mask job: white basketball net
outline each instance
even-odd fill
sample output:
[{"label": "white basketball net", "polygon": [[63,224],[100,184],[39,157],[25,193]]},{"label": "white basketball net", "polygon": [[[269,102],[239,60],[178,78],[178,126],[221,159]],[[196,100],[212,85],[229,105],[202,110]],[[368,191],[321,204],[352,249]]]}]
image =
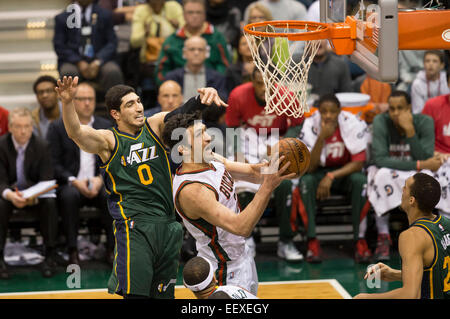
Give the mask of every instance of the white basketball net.
[{"label": "white basketball net", "polygon": [[[262,74],[265,86],[265,97],[266,103],[265,110],[267,114],[275,112],[278,115],[285,115],[297,118],[302,116],[305,112],[309,112],[307,87],[308,71],[320,45],[320,40],[304,41],[293,41],[289,42],[286,37],[264,37],[254,35],[244,32],[255,64]],[[285,29],[278,28],[268,25],[265,32],[275,32],[287,34],[293,32],[287,24]],[[295,29],[294,32],[308,32],[307,25],[304,30]]]}]

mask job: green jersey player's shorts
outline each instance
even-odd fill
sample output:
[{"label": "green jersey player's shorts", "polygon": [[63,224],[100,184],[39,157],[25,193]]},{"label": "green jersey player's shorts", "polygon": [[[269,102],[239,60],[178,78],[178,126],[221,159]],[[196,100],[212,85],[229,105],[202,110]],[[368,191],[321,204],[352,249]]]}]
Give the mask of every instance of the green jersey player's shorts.
[{"label": "green jersey player's shorts", "polygon": [[114,231],[116,240],[115,251],[115,256],[112,273],[108,283],[108,292],[123,295],[138,295],[158,299],[167,299],[174,298],[174,292],[179,264],[179,256],[181,248],[183,232],[181,224],[173,219],[161,218],[161,220],[144,221],[131,219],[114,221]]}]

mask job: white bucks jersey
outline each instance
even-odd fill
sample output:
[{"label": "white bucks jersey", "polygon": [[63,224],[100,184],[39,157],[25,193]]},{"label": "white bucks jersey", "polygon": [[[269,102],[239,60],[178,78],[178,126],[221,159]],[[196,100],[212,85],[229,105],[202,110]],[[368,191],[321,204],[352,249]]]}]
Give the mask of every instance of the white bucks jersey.
[{"label": "white bucks jersey", "polygon": [[259,299],[259,298],[245,289],[237,286],[230,285],[227,285],[223,286],[219,286],[213,293],[221,291],[227,294],[232,299]]},{"label": "white bucks jersey", "polygon": [[206,258],[212,261],[217,261],[219,268],[228,262],[236,260],[244,254],[245,248],[245,238],[226,231],[219,227],[213,225],[201,218],[193,220],[187,217],[180,208],[178,201],[178,195],[185,186],[194,183],[200,183],[213,191],[218,201],[236,214],[240,214],[240,210],[234,185],[234,180],[223,164],[213,160],[209,167],[196,171],[180,173],[178,169],[173,181],[174,197],[175,206],[178,213],[182,218],[185,226],[191,235],[195,238],[198,255]]}]

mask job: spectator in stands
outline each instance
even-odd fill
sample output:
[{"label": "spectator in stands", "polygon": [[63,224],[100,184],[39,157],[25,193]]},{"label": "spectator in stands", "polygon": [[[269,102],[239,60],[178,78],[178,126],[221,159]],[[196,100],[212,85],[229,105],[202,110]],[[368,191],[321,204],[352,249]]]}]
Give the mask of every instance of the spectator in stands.
[{"label": "spectator in stands", "polygon": [[340,103],[335,94],[326,94],[319,99],[317,112],[305,120],[299,137],[307,146],[311,153],[310,167],[307,174],[300,178],[299,193],[300,212],[307,231],[308,245],[306,260],[313,263],[322,261],[320,245],[316,237],[315,217],[317,212],[316,205],[316,200],[325,200],[330,196],[331,192],[345,194],[350,196],[352,208],[353,230],[355,245],[355,262],[370,262],[371,253],[364,238],[365,234],[359,231],[360,220],[364,219],[369,207],[366,196],[363,192],[367,182],[366,176],[362,172],[366,158],[366,149],[369,136],[366,123],[350,112],[342,111]]},{"label": "spectator in stands", "polygon": [[183,0],[184,16],[186,24],[165,40],[157,62],[157,81],[159,85],[163,81],[166,74],[174,69],[182,67],[186,64],[182,56],[182,49],[184,45],[184,41],[191,36],[202,36],[207,42],[210,48],[210,53],[209,57],[205,62],[206,67],[211,68],[223,74],[228,66],[231,60],[227,47],[226,41],[223,35],[215,29],[210,23],[206,22],[205,0]]},{"label": "spectator in stands", "polygon": [[139,57],[139,73],[136,82],[142,89],[141,97],[145,108],[154,108],[156,100],[159,82],[156,82],[155,76],[156,66],[163,42],[180,27],[184,26],[185,23],[182,6],[176,1],[148,0],[146,4],[138,6],[135,12],[132,24],[132,30],[130,40],[131,46],[134,50],[140,48]]},{"label": "spectator in stands", "polygon": [[9,111],[4,108],[0,106],[0,137],[8,132],[8,117]]},{"label": "spectator in stands", "polygon": [[45,139],[49,125],[53,121],[61,117],[61,104],[58,99],[55,89],[57,82],[52,76],[45,75],[38,78],[33,85],[33,89],[37,99],[39,106],[32,111],[34,130],[34,134],[44,139]]},{"label": "spectator in stands", "polygon": [[[260,0],[256,2],[262,4],[269,9],[274,20],[305,20],[307,16],[307,10],[304,4],[298,1],[292,0]],[[249,13],[250,6],[246,8],[245,17],[246,21]]]},{"label": "spectator in stands", "polygon": [[204,61],[210,56],[210,48],[204,38],[199,36],[193,36],[185,40],[183,50],[183,57],[186,61],[185,66],[166,73],[165,80],[172,80],[178,83],[182,87],[184,100],[186,101],[193,97],[198,95],[197,89],[203,87],[213,87],[217,90],[220,97],[225,101],[227,100],[228,94],[224,75],[206,66]]},{"label": "spectator in stands", "polygon": [[[256,138],[262,143],[270,146],[270,138],[273,129],[279,129],[279,136],[283,136],[289,127],[298,125],[302,123],[303,118],[296,119],[285,116],[278,116],[274,114],[266,114],[264,108],[266,103],[265,98],[265,88],[262,75],[256,67],[252,74],[252,82],[246,83],[236,87],[230,94],[226,111],[226,122],[227,126],[236,128],[241,127],[249,134],[256,134]],[[303,256],[296,248],[293,241],[295,234],[291,228],[290,221],[290,214],[291,210],[290,201],[292,190],[292,182],[289,180],[285,180],[276,188],[274,192],[276,212],[279,221],[280,239],[277,252],[278,256],[289,261],[298,261],[303,260]],[[259,157],[258,147],[261,145],[249,145],[242,148],[245,150],[238,150],[245,155],[245,160],[251,163],[258,163],[263,159]],[[248,191],[242,192],[238,195],[242,209],[248,205],[259,187],[260,186],[256,184],[252,192]],[[260,135],[260,129],[266,130],[269,137],[266,139]],[[249,245],[255,247],[251,239],[249,239]]]},{"label": "spectator in stands", "polygon": [[424,58],[423,62],[424,66],[424,70],[419,71],[415,79],[412,84],[411,92],[412,112],[415,113],[419,113],[422,111],[425,104],[428,99],[441,95],[450,93],[450,90],[447,83],[446,73],[444,70],[444,55],[442,51],[436,50],[424,52]]},{"label": "spectator in stands", "polygon": [[308,73],[308,81],[312,86],[312,93],[321,96],[331,93],[349,92],[353,92],[349,68],[347,64],[343,59],[343,58],[336,55],[328,49],[328,40],[321,40],[319,48]]},{"label": "spectator in stands", "polygon": [[146,4],[139,5],[136,9],[133,17],[132,26],[132,31],[130,41],[132,48],[141,48],[140,55],[140,62],[144,64],[149,63],[156,63],[160,50],[156,50],[156,47],[152,45],[152,38],[159,37],[157,38],[165,39],[175,32],[178,28],[183,26],[185,22],[183,15],[183,8],[178,2],[174,1],[152,0],[147,0]]},{"label": "spectator in stands", "polygon": [[45,259],[42,265],[41,270],[44,277],[52,277],[56,268],[55,253],[58,217],[57,215],[56,198],[25,199],[20,191],[32,186],[42,181],[52,180],[54,177],[50,154],[46,141],[33,134],[33,129],[31,113],[27,108],[15,108],[9,114],[9,133],[0,138],[0,265],[0,279],[8,279],[10,276],[4,260],[4,249],[7,236],[8,222],[14,209],[36,209],[40,220],[41,232],[45,247]]},{"label": "spectator in stands", "polygon": [[[450,93],[429,99],[426,103],[422,113],[429,116],[434,119],[435,139],[435,145],[434,154],[442,157],[441,158],[443,163],[447,164],[442,166],[436,173],[438,176],[441,185],[447,185],[440,181],[441,175],[446,175],[450,180],[450,105]],[[450,217],[450,210],[441,207],[439,202],[437,207],[444,214]],[[443,188],[442,188],[441,192],[450,192],[449,187]],[[447,194],[448,197],[442,196],[444,198],[450,198],[450,194]]]},{"label": "spectator in stands", "polygon": [[104,93],[112,86],[123,83],[123,77],[119,66],[114,60],[116,54],[117,44],[117,38],[113,28],[113,23],[112,16],[110,12],[102,8],[93,0],[79,0],[74,3],[80,6],[81,18],[80,16],[81,26],[69,26],[69,22],[74,19],[69,16],[74,13],[64,11],[55,17],[55,23],[53,43],[58,59],[58,68],[61,77],[66,76],[79,76],[81,80],[86,80],[95,81],[99,86],[99,92]]},{"label": "spectator in stands", "polygon": [[237,61],[229,66],[226,71],[226,83],[227,91],[230,92],[237,86],[247,82],[251,81],[251,75],[255,66],[249,46],[245,37],[242,33],[239,39],[239,44],[237,52]]},{"label": "spectator in stands", "polygon": [[400,206],[402,189],[407,178],[411,176],[418,170],[424,169],[432,171],[437,171],[441,165],[441,159],[437,156],[433,156],[434,150],[434,127],[432,118],[422,114],[413,114],[411,108],[411,98],[405,91],[394,91],[388,99],[389,107],[387,112],[378,115],[374,118],[373,125],[372,158],[371,165],[368,169],[368,194],[369,200],[376,214],[376,224],[378,231],[378,239],[377,248],[375,253],[377,260],[390,260],[390,245],[391,241],[388,224],[389,218],[389,211]]},{"label": "spectator in stands", "polygon": [[320,2],[319,0],[315,0],[308,8],[307,12],[307,16],[306,21],[320,22]]},{"label": "spectator in stands", "polygon": [[[100,211],[102,223],[106,232],[107,246],[106,260],[112,264],[114,243],[112,228],[112,220],[108,210],[105,190],[99,170],[101,163],[99,157],[87,153],[82,150],[68,137],[63,121],[59,119],[50,125],[47,137],[51,150],[53,164],[55,171],[55,176],[59,184],[58,193],[59,210],[61,215],[68,248],[70,264],[79,264],[79,259],[77,247],[77,239],[79,227],[79,209],[84,206],[96,206]],[[92,86],[85,82],[79,84],[74,98],[74,105],[81,124],[90,126],[96,129],[105,129],[111,127],[111,123],[107,120],[93,115],[95,108],[95,91]]]},{"label": "spectator in stands", "polygon": [[158,97],[158,102],[159,106],[145,111],[144,114],[147,118],[148,117],[160,112],[170,112],[174,110],[180,106],[183,102],[183,98],[182,89],[180,85],[176,82],[171,80],[168,80],[163,82],[159,88]]},{"label": "spectator in stands", "polygon": [[230,52],[232,48],[234,49],[238,47],[239,36],[241,28],[240,27],[240,23],[242,19],[242,15],[240,10],[236,7],[232,6],[229,1],[223,0],[207,0],[206,13],[206,20],[210,23],[220,32],[224,35],[226,40],[230,47],[228,48]]},{"label": "spectator in stands", "polygon": [[396,85],[396,90],[410,91],[412,83],[416,76],[418,72],[424,68],[423,61],[425,51],[419,50],[399,50],[399,78]]}]

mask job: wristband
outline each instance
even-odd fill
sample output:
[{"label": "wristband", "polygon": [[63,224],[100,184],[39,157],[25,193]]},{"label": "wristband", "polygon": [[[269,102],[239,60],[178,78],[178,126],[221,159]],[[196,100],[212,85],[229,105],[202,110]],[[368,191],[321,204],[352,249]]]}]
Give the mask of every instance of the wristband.
[{"label": "wristband", "polygon": [[418,159],[417,163],[417,167],[416,167],[419,172],[420,170],[420,162]]},{"label": "wristband", "polygon": [[329,172],[325,175],[327,176],[333,181],[335,178],[334,174],[333,174],[330,172]]}]

